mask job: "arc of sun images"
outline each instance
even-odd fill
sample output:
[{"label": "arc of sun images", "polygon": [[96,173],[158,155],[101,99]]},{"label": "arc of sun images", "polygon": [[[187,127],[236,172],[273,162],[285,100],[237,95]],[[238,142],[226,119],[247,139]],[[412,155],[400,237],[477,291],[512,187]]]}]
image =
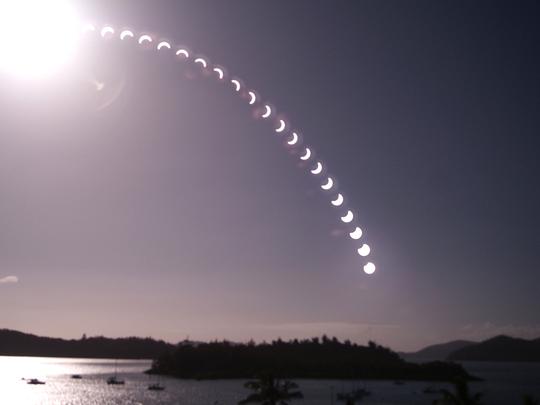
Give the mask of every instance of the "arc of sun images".
[{"label": "arc of sun images", "polygon": [[226,68],[183,46],[179,46],[143,32],[137,33],[130,29],[118,29],[110,25],[100,25],[84,22],[67,0],[0,0],[0,69],[26,79],[43,80],[73,57],[82,37],[92,35],[106,41],[118,40],[129,46],[136,46],[146,51],[171,54],[171,62],[191,64],[208,76],[229,86],[232,94],[245,100],[255,116],[268,125],[271,133],[283,138],[287,148],[294,148],[298,153],[294,154],[303,164],[307,175],[315,177],[320,183],[320,191],[328,198],[330,207],[336,214],[336,219],[348,228],[349,237],[356,245],[361,266],[366,274],[372,275],[377,269],[373,261],[368,261],[372,250],[369,244],[363,241],[365,237],[354,208],[350,206],[343,190],[339,189],[337,178],[330,173],[328,166],[297,128],[284,118],[284,114],[268,101],[261,97],[259,92],[247,85],[241,78],[229,74]]}]

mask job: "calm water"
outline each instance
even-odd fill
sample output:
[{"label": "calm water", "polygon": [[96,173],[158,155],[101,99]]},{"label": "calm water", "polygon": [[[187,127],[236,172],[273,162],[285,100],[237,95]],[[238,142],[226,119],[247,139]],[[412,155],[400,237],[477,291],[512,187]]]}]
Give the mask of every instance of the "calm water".
[{"label": "calm water", "polygon": [[[138,404],[174,404],[191,405],[236,404],[246,393],[242,386],[243,382],[238,380],[218,381],[190,381],[163,378],[159,381],[166,386],[166,390],[161,392],[147,391],[149,377],[141,372],[150,367],[150,361],[118,361],[110,360],[10,357],[0,357],[0,405],[39,404],[47,405]],[[485,382],[471,384],[473,392],[481,391],[485,393],[485,403],[492,405],[520,404],[522,395],[528,393],[540,398],[540,364],[465,363],[465,367],[473,374],[485,378]],[[370,398],[361,403],[370,404],[431,404],[436,395],[429,395],[422,392],[431,383],[419,382],[408,382],[400,386],[391,381],[364,381],[355,382],[298,380],[299,385],[305,396],[304,401],[294,403],[316,405],[330,404],[331,393],[363,387],[373,392]],[[108,386],[104,380],[115,373],[116,368],[119,377],[126,381],[125,386]],[[27,385],[22,378],[37,378],[46,381],[45,385]],[[73,374],[80,374],[83,378],[77,381],[69,377]],[[445,384],[435,384],[437,388]]]}]

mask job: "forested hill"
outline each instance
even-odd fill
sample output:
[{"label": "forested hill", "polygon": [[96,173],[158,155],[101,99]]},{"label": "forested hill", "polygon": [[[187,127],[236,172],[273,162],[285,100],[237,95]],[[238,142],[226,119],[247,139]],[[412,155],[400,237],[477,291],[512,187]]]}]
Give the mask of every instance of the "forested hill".
[{"label": "forested hill", "polygon": [[449,354],[448,359],[454,361],[482,361],[505,362],[540,362],[540,339],[529,340],[501,335],[477,344],[468,346]]},{"label": "forested hill", "polygon": [[400,355],[404,360],[409,361],[420,362],[440,360],[442,361],[447,359],[450,354],[465,347],[467,347],[476,344],[476,342],[460,340],[428,346],[416,352],[406,353],[400,353]]},{"label": "forested hill", "polygon": [[82,338],[78,340],[69,340],[39,336],[6,329],[0,329],[0,355],[19,356],[64,357],[93,358],[132,359],[154,359],[167,352],[171,352],[175,346],[166,342],[149,338],[140,338],[132,337],[115,339],[102,337],[96,337]]},{"label": "forested hill", "polygon": [[472,379],[460,365],[441,362],[419,364],[407,363],[395,353],[388,349],[371,342],[367,347],[324,337],[309,340],[284,342],[280,340],[267,344],[234,344],[227,342],[202,343],[198,345],[179,345],[174,351],[159,357],[153,364],[151,373],[168,375],[183,378],[210,379],[239,378],[251,378],[265,372],[283,378],[330,379],[383,379],[449,381],[457,378]]}]

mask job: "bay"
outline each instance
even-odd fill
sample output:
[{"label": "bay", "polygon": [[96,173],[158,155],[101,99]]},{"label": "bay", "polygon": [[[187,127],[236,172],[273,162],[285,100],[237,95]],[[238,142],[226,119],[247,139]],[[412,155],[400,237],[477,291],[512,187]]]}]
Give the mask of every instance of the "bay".
[{"label": "bay", "polygon": [[[159,377],[159,382],[167,388],[163,391],[148,391],[148,384],[158,381],[157,377],[144,374],[151,364],[150,360],[119,360],[18,357],[0,356],[0,405],[84,405],[121,404],[170,405],[174,404],[193,405],[234,405],[249,392],[243,388],[244,380],[219,380],[207,381],[185,380],[163,377]],[[306,399],[292,403],[315,405],[339,404],[335,399],[336,392],[346,392],[358,388],[365,388],[373,394],[364,400],[363,404],[400,405],[411,404],[428,405],[439,395],[423,393],[428,386],[451,389],[450,385],[424,382],[363,381],[315,380],[296,380]],[[463,363],[464,367],[472,374],[485,379],[485,381],[471,383],[471,392],[484,392],[484,404],[496,405],[520,404],[525,393],[540,399],[540,363],[484,363]],[[106,385],[106,379],[116,373],[119,379],[125,380],[125,385]],[[44,381],[45,385],[28,385],[24,379],[37,378]],[[73,374],[79,374],[82,379],[71,379]]]}]

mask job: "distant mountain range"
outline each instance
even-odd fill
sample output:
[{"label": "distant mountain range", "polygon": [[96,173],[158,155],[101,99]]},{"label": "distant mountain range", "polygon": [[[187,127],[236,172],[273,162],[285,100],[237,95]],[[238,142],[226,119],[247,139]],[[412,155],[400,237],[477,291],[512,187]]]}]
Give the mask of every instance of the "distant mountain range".
[{"label": "distant mountain range", "polygon": [[399,353],[404,360],[416,362],[435,361],[437,360],[442,361],[446,360],[453,361],[483,361],[506,362],[540,362],[540,338],[529,340],[501,335],[482,342],[477,342],[458,340],[446,343],[429,346],[417,352],[411,353]]},{"label": "distant mountain range", "polygon": [[463,340],[458,340],[445,343],[428,346],[416,352],[410,353],[399,353],[402,358],[408,361],[418,362],[433,361],[442,361],[446,359],[454,352],[463,348],[476,344],[476,342]]},{"label": "distant mountain range", "polygon": [[[76,340],[71,340],[38,336],[8,329],[0,329],[0,355],[18,356],[110,358],[121,359],[156,359],[170,353],[174,352],[178,346],[199,346],[201,342],[182,342],[178,344],[173,344],[150,338],[129,337],[125,338],[86,337]],[[479,343],[470,341],[458,340],[430,346],[413,353],[399,353],[400,357],[407,361],[419,363],[434,361],[463,361],[540,362],[540,338],[531,340],[502,336],[498,336]]]},{"label": "distant mountain range", "polygon": [[78,340],[68,340],[56,338],[43,337],[5,329],[0,329],[0,355],[21,356],[62,357],[93,358],[138,359],[154,359],[173,350],[176,346],[162,341],[149,338],[140,338],[132,337],[116,339],[101,337],[82,338]]},{"label": "distant mountain range", "polygon": [[477,344],[464,347],[451,353],[446,359],[456,361],[487,361],[510,362],[540,362],[540,338],[532,340],[528,340],[510,337],[501,335]]}]

